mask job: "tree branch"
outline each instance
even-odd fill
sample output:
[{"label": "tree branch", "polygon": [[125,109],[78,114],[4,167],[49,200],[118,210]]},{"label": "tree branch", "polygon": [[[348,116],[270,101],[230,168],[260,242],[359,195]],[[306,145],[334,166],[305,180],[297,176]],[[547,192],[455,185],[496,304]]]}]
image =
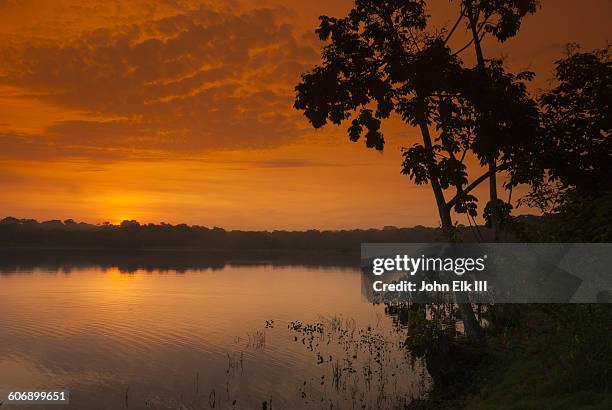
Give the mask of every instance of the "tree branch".
[{"label": "tree branch", "polygon": [[474,42],[474,38],[472,38],[467,44],[460,49],[454,53],[453,52],[453,56],[455,56],[459,54],[465,50]]},{"label": "tree branch", "polygon": [[461,7],[460,12],[460,14],[457,20],[452,28],[449,32],[443,43],[443,45],[446,45],[454,33],[462,19],[463,19],[464,15],[465,12],[463,7]]},{"label": "tree branch", "polygon": [[[470,183],[466,188],[462,190],[460,194],[455,195],[447,204],[449,207],[453,207],[459,201],[460,197],[469,193],[479,185],[483,182],[489,178],[493,171],[488,171]],[[511,162],[507,162],[496,167],[496,171],[507,169],[511,164]]]},{"label": "tree branch", "polygon": [[[478,26],[476,32],[479,37],[479,41],[482,41],[486,33],[486,31],[481,32],[485,26],[489,18],[489,16],[488,16],[480,23],[469,22],[471,23],[469,24],[475,24]],[[472,37],[472,39],[464,46],[453,54],[453,56],[455,56],[466,50],[474,41],[474,37]]]},{"label": "tree branch", "polygon": [[421,50],[418,43],[416,38],[414,34],[413,33],[411,28],[409,28],[408,31],[409,34],[412,40],[412,41],[418,52],[422,51]]},{"label": "tree branch", "polygon": [[466,156],[468,150],[467,146],[464,150],[464,151],[461,158],[460,163],[464,163],[463,162]]}]

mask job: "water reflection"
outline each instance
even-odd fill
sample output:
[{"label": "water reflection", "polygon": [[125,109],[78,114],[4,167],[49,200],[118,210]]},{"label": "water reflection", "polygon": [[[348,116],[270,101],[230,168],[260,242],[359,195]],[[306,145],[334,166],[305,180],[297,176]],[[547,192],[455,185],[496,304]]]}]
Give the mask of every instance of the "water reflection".
[{"label": "water reflection", "polygon": [[[361,275],[347,263],[334,267],[331,263],[303,257],[259,261],[220,257],[214,263],[193,254],[173,257],[163,262],[160,270],[154,267],[164,255],[137,254],[118,256],[125,264],[102,263],[95,265],[90,255],[69,258],[47,251],[29,259],[3,259],[2,270],[5,274],[0,277],[0,387],[65,387],[72,390],[72,408],[211,408],[256,408],[290,408],[353,407],[356,397],[362,397],[370,408],[377,408],[381,384],[366,385],[363,373],[353,374],[341,388],[333,383],[334,375],[350,350],[352,356],[361,338],[359,330],[369,329],[385,340],[389,353],[385,358],[401,364],[408,363],[401,345],[405,334],[398,331],[382,307],[361,303]],[[338,327],[330,326],[314,340],[318,349],[309,349],[291,323],[326,323],[330,318],[343,318],[352,322],[354,341],[345,338],[338,344]],[[384,382],[397,387],[385,391],[400,399],[415,396],[425,387],[423,371],[418,367],[414,369],[404,367]],[[352,365],[361,372],[366,364],[377,359],[363,351]],[[49,275],[49,271],[71,273],[67,275]]]},{"label": "water reflection", "polygon": [[190,270],[222,270],[226,265],[247,266],[261,265],[284,266],[331,267],[337,269],[355,269],[359,267],[359,254],[350,252],[294,251],[247,251],[238,253],[227,251],[207,251],[184,249],[131,249],[127,250],[97,249],[62,250],[38,248],[14,248],[12,249],[0,249],[0,274],[6,274],[39,270],[66,273],[85,268],[116,268],[121,272],[129,273],[135,271],[184,273]]}]

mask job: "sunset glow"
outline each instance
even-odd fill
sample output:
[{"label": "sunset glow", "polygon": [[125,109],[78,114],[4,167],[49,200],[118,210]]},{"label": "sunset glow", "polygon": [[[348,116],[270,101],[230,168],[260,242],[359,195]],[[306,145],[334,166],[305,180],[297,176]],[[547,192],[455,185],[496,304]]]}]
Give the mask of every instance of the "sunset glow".
[{"label": "sunset glow", "polygon": [[[261,2],[103,2],[9,1],[0,3],[0,178],[4,190],[0,200],[1,214],[23,218],[80,220],[97,223],[136,219],[142,222],[187,223],[238,229],[289,229],[437,225],[437,216],[429,188],[416,186],[400,173],[400,147],[411,145],[418,134],[395,120],[383,125],[388,142],[383,155],[367,149],[360,143],[349,143],[344,128],[329,126],[314,132],[301,113],[293,109],[294,87],[303,72],[318,63],[320,44],[313,32],[319,14],[344,15],[350,1],[269,1]],[[599,0],[594,7],[580,8],[575,1],[545,2],[541,12],[527,18],[520,36],[501,47],[485,44],[492,56],[507,55],[510,68],[535,70],[538,75],[533,89],[546,86],[554,60],[560,57],[567,41],[579,42],[586,48],[603,46],[610,38],[607,18],[612,10],[610,1]],[[453,13],[453,4],[440,0],[431,6]],[[591,23],[588,31],[576,28],[588,18]],[[437,25],[449,24],[436,11]]]}]

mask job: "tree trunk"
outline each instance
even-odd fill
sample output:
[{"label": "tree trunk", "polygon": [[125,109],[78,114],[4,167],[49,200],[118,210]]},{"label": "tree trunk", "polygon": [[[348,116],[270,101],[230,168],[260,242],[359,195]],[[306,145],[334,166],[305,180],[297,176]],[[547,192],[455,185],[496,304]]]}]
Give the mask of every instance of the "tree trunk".
[{"label": "tree trunk", "polygon": [[497,194],[496,175],[496,163],[494,159],[489,162],[489,168],[491,175],[489,179],[490,183],[489,185],[490,191],[490,200],[494,207],[493,212],[490,216],[491,220],[491,227],[493,231],[494,239],[494,243],[499,241],[499,212],[497,200],[498,200]]},{"label": "tree trunk", "polygon": [[476,343],[482,343],[484,335],[479,323],[476,318],[476,317],[472,308],[472,304],[467,301],[467,297],[463,294],[458,293],[457,300],[459,309],[462,319],[464,326],[466,336],[469,341]]},{"label": "tree trunk", "polygon": [[[494,158],[489,160],[488,165],[491,174],[489,181],[490,202],[495,206],[494,211],[490,216],[491,220],[491,227],[493,231],[494,240],[495,242],[499,241],[499,222],[497,210],[497,201],[498,197],[497,194],[496,171],[496,161]],[[485,70],[485,64],[477,27],[478,13],[474,16],[472,15],[468,16],[470,28],[472,33],[477,62],[478,69]]]},{"label": "tree trunk", "polygon": [[[453,233],[454,227],[451,216],[451,207],[447,204],[441,187],[439,181],[435,165],[430,157],[428,167],[429,165],[431,176],[431,183],[439,213],[442,229],[451,241],[455,239]],[[483,337],[483,333],[470,304],[465,294],[457,293],[457,301],[464,325],[466,337],[473,342],[480,343]],[[432,148],[431,136],[426,122],[423,121],[419,124],[423,139],[425,148],[431,152]]]},{"label": "tree trunk", "polygon": [[[431,184],[438,209],[439,215],[443,230],[447,231],[453,229],[452,219],[450,213],[450,208],[446,202],[443,191],[440,185],[437,171],[432,157],[428,159],[428,166],[431,177]],[[426,150],[432,153],[432,143],[430,133],[426,122],[422,121],[419,125]]]}]

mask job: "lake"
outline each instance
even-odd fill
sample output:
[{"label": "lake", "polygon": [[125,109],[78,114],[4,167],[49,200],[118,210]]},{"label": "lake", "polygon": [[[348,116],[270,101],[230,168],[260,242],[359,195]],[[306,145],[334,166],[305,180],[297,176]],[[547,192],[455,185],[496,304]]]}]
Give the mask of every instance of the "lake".
[{"label": "lake", "polygon": [[[390,408],[422,395],[431,382],[420,361],[412,364],[402,344],[407,332],[381,305],[374,306],[362,301],[360,272],[344,262],[335,267],[332,262],[296,264],[261,261],[215,263],[213,267],[195,262],[176,268],[169,264],[157,269],[150,264],[132,263],[128,269],[106,257],[107,263],[87,263],[74,254],[58,258],[36,255],[28,259],[26,250],[20,262],[2,262],[0,279],[0,388],[66,388],[71,391],[70,408],[104,409],[139,408],[229,409],[299,408]],[[71,257],[80,262],[70,265]]]}]

